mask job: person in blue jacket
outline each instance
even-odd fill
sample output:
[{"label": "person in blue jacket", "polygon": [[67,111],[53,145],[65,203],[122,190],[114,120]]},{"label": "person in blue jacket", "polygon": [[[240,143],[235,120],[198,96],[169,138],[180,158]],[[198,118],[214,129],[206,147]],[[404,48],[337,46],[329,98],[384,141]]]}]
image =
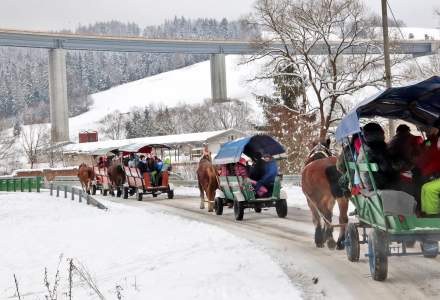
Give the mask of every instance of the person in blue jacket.
[{"label": "person in blue jacket", "polygon": [[261,179],[257,181],[254,188],[257,192],[263,186],[267,188],[269,192],[271,191],[276,177],[278,174],[278,167],[276,162],[271,155],[267,154],[263,154],[263,160],[265,161],[264,168],[264,174],[261,178]]}]

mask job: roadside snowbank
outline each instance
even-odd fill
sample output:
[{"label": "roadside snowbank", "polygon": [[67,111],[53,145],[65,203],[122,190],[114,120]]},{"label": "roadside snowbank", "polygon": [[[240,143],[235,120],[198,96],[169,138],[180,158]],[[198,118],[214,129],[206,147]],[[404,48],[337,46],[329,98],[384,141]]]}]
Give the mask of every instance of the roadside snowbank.
[{"label": "roadside snowbank", "polygon": [[[91,274],[100,290],[107,299],[116,299],[117,289],[125,299],[300,299],[300,294],[280,268],[271,258],[251,243],[236,237],[216,227],[157,212],[148,211],[148,207],[141,209],[105,201],[108,211],[103,211],[64,199],[52,198],[45,194],[0,193],[0,247],[2,251],[0,258],[0,299],[11,297],[15,294],[13,274],[17,276],[21,293],[32,299],[43,299],[47,291],[43,285],[44,267],[48,268],[49,281],[53,283],[60,255],[64,254],[60,268],[61,279],[58,291],[60,295],[67,291],[67,258],[74,258],[76,263],[84,265]],[[73,299],[99,299],[74,274]]]}]

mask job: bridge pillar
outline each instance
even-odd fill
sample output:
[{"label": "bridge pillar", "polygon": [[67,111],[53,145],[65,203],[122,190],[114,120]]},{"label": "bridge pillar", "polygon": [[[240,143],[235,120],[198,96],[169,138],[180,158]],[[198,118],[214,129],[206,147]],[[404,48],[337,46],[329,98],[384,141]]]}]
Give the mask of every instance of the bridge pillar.
[{"label": "bridge pillar", "polygon": [[211,87],[212,101],[215,103],[219,103],[229,101],[227,97],[226,77],[225,54],[211,54],[210,62],[211,78]]},{"label": "bridge pillar", "polygon": [[49,84],[50,106],[51,130],[51,139],[53,143],[65,141],[69,141],[69,126],[68,113],[67,90],[66,67],[65,49],[49,49]]}]

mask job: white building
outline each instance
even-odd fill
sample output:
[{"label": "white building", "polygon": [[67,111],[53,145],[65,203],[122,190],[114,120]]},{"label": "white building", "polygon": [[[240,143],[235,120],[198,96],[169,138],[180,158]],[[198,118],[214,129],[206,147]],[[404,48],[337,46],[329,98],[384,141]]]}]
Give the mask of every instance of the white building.
[{"label": "white building", "polygon": [[148,145],[153,144],[163,144],[171,147],[172,149],[168,154],[174,163],[188,161],[192,161],[196,160],[200,157],[202,148],[204,144],[208,144],[208,149],[214,154],[218,152],[222,144],[238,138],[244,137],[247,134],[235,129],[228,129],[226,130],[194,133],[174,135],[157,136],[136,138],[132,139],[116,140],[112,140],[84,143],[75,143],[67,145],[63,147],[64,159],[71,165],[76,165],[82,162],[93,163],[93,156],[100,152],[104,152],[108,149],[114,149],[136,143]]}]

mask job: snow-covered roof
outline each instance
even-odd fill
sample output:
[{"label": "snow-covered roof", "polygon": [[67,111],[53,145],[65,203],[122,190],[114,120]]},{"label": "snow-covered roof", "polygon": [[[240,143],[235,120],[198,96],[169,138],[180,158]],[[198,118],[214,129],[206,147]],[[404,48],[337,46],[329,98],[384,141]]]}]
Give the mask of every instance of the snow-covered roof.
[{"label": "snow-covered roof", "polygon": [[76,143],[67,145],[63,147],[65,152],[76,153],[91,153],[101,149],[107,149],[115,147],[117,148],[136,143],[137,144],[143,144],[147,145],[154,144],[177,145],[181,144],[200,143],[207,142],[220,136],[227,134],[244,135],[242,132],[235,129],[229,129],[225,130],[183,134],[159,136],[145,137],[130,139],[112,140],[84,143]]}]

